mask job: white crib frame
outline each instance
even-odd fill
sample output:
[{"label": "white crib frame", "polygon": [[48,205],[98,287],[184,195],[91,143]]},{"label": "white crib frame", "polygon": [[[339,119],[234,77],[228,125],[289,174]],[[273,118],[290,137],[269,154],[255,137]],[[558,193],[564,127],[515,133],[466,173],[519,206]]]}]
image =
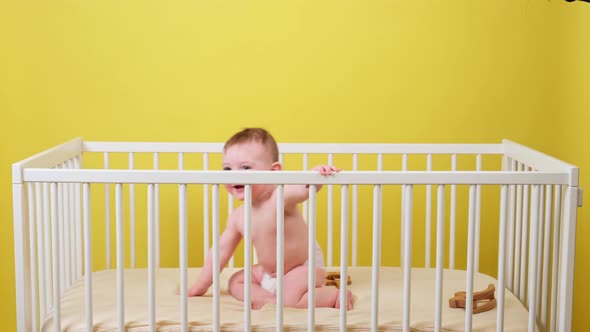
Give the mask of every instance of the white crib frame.
[{"label": "white crib frame", "polygon": [[[119,330],[124,332],[123,291],[123,257],[122,184],[148,184],[148,264],[150,325],[155,331],[154,271],[159,265],[158,184],[179,184],[181,307],[181,325],[184,332],[187,328],[187,246],[186,229],[187,216],[186,185],[203,184],[206,191],[212,185],[213,201],[212,212],[214,271],[219,267],[219,184],[246,184],[245,215],[245,269],[251,269],[250,199],[252,183],[278,184],[278,211],[282,211],[283,184],[327,185],[329,198],[328,228],[332,229],[332,185],[342,185],[341,274],[346,277],[348,262],[348,186],[352,185],[353,232],[352,267],[357,265],[356,185],[373,185],[373,242],[372,275],[373,281],[371,329],[378,331],[378,285],[381,241],[381,185],[402,185],[402,239],[411,239],[412,185],[427,185],[427,196],[430,203],[432,184],[437,186],[437,202],[444,202],[444,186],[451,185],[454,200],[454,185],[469,185],[469,214],[467,272],[467,313],[471,311],[473,276],[479,265],[479,210],[481,185],[501,185],[498,262],[498,308],[504,308],[504,287],[511,290],[529,309],[529,331],[534,331],[538,323],[543,331],[571,331],[571,320],[577,209],[581,204],[582,192],[578,185],[578,168],[507,139],[498,144],[330,144],[288,143],[278,144],[281,155],[294,153],[303,155],[304,169],[308,169],[308,155],[317,153],[326,154],[331,163],[335,154],[345,153],[353,156],[353,169],[327,178],[310,171],[252,172],[207,171],[209,154],[221,152],[222,143],[160,143],[86,142],[78,138],[13,164],[13,194],[17,326],[19,332],[39,330],[41,314],[49,312],[52,304],[39,299],[36,287],[45,287],[57,295],[75,279],[84,277],[86,282],[86,325],[92,327],[92,254],[83,243],[90,244],[90,183],[115,184]],[[37,270],[36,227],[29,227],[36,217],[39,222],[37,228],[52,225],[53,286]],[[437,234],[435,331],[441,331],[443,249],[444,206],[437,203]],[[528,221],[528,190],[531,186],[531,230],[522,230],[521,236],[531,236],[530,244],[520,244],[534,258],[542,249],[544,260],[528,259],[528,277],[520,273],[518,240],[520,227],[515,230],[515,217]],[[304,208],[309,211],[310,265],[314,265],[314,254],[316,193],[310,189],[310,197]],[[404,268],[403,331],[409,331],[411,268]],[[277,302],[282,303],[282,214],[278,214],[277,256],[278,280]],[[104,169],[82,169],[83,152],[104,152]],[[153,152],[155,170],[134,170],[133,153]],[[503,155],[503,171],[482,171],[481,156],[487,154]],[[203,153],[204,171],[183,170],[184,153]],[[158,153],[178,153],[179,170],[158,170]],[[109,170],[109,153],[122,152],[129,154],[129,170]],[[456,166],[457,154],[477,155],[476,171],[457,171]],[[374,171],[356,171],[360,154],[372,154],[378,156],[378,169]],[[433,154],[451,155],[453,165],[451,171],[431,171]],[[402,154],[402,171],[383,171],[383,155]],[[408,171],[408,155],[427,155],[426,171]],[[219,331],[219,274],[215,274],[213,283],[214,301],[214,330]],[[427,203],[425,263],[430,268],[430,230],[431,206]],[[411,241],[401,241],[402,267],[411,267]],[[56,331],[60,330],[59,296],[53,296],[54,322]],[[548,288],[549,251],[551,241],[553,245],[551,294],[547,294]],[[64,250],[62,242],[75,257],[60,264],[60,250]],[[250,306],[244,304],[245,331],[250,331]],[[283,319],[282,307],[277,306],[276,330],[281,332]],[[314,331],[314,310],[308,309],[308,331]],[[346,331],[346,311],[340,309],[340,331]],[[498,310],[497,331],[504,331],[503,310]],[[328,234],[328,265],[332,265],[332,235]],[[545,231],[543,240],[538,236],[544,208],[545,212]],[[471,331],[472,314],[465,314],[465,331]],[[110,236],[107,240],[107,269],[110,268]],[[555,199],[553,212],[554,226],[551,232],[551,197]],[[45,264],[39,263],[39,270],[52,267],[48,257]],[[315,303],[314,287],[310,287],[309,303]],[[245,303],[249,303],[250,291],[248,286],[245,291]],[[451,245],[450,268],[454,266],[454,253]],[[538,284],[538,273],[544,273],[543,285]],[[209,247],[207,235],[204,239],[204,255]],[[49,253],[48,228],[44,250]],[[70,237],[69,241],[59,241],[63,233]],[[204,209],[204,220],[209,220],[209,209]],[[346,297],[346,285],[342,285],[341,296]],[[314,285],[314,274],[310,273],[309,284]],[[246,284],[250,283],[250,273],[245,273]],[[526,300],[525,281],[530,290]],[[111,201],[105,189],[105,202]],[[209,206],[208,193],[203,206]],[[542,289],[541,304],[536,301]],[[130,264],[135,265],[133,251]],[[65,221],[59,227],[56,219]],[[543,205],[544,193],[548,204]],[[527,267],[523,259],[520,266]]]}]

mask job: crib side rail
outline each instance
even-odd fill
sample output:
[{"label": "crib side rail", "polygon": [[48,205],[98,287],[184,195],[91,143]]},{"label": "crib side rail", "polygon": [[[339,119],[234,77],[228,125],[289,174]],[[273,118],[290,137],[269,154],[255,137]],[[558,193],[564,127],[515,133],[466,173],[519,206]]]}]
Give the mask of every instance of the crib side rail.
[{"label": "crib side rail", "polygon": [[52,168],[57,166],[82,154],[82,148],[83,142],[81,138],[77,138],[37,154],[21,161],[13,164],[13,183],[23,183],[22,170],[29,168]]},{"label": "crib side rail", "polygon": [[556,171],[570,173],[570,178],[568,182],[569,186],[577,187],[579,182],[579,170],[577,167],[541,152],[517,143],[504,138],[503,143],[505,156],[511,159],[527,166],[534,170],[541,171]]},{"label": "crib side rail", "polygon": [[[331,154],[350,154],[354,153],[371,154],[502,154],[504,150],[502,144],[401,144],[377,143],[278,143],[279,152],[286,154]],[[84,152],[100,152],[115,153],[120,152],[147,153],[221,153],[224,143],[218,142],[195,143],[189,142],[83,142],[83,148]]]},{"label": "crib side rail", "polygon": [[306,171],[234,171],[230,172],[222,171],[124,170],[52,169],[25,169],[23,172],[24,180],[34,182],[87,183],[123,183],[128,184],[139,183],[148,184],[152,183],[163,184],[273,184],[313,184],[332,185],[355,184],[373,184],[377,183],[385,185],[424,184],[455,184],[459,185],[480,184],[519,184],[523,185],[542,184],[566,184],[570,180],[568,173],[558,172],[531,172],[523,173],[507,171],[502,172],[452,171],[359,171],[351,172],[343,171],[332,177],[323,177],[316,172]]}]

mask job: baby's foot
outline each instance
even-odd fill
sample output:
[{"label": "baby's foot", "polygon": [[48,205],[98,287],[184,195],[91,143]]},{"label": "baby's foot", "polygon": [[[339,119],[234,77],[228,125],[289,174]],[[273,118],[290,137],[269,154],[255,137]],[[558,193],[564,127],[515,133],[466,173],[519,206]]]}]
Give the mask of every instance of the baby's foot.
[{"label": "baby's foot", "polygon": [[[352,309],[352,292],[349,290],[347,290],[347,294],[346,298],[347,302],[347,311]],[[336,300],[335,307],[336,308],[340,308],[341,304],[340,303],[340,292],[338,292],[338,296]]]},{"label": "baby's foot", "polygon": [[270,298],[271,297],[260,300],[253,300],[251,304],[251,308],[254,310],[256,310],[261,309],[264,305],[269,304],[275,303],[276,301],[276,299],[274,297]]},{"label": "baby's foot", "polygon": [[199,296],[200,296],[204,295],[207,291],[207,289],[204,289],[204,290],[200,287],[196,286],[192,286],[194,287],[189,288],[187,292],[188,297]]}]

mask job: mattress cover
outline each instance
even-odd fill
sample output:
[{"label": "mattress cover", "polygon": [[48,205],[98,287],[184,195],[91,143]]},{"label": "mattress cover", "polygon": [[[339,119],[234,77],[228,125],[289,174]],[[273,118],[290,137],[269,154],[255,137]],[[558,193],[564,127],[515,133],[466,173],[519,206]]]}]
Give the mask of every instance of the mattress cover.
[{"label": "mattress cover", "polygon": [[[398,267],[381,267],[379,275],[379,331],[402,331],[403,289],[403,270]],[[413,268],[411,272],[411,331],[434,331],[435,289],[435,268]],[[161,268],[156,270],[156,331],[171,332],[181,331],[180,320],[180,297],[176,293],[179,288],[179,268]],[[148,300],[148,280],[147,269],[126,269],[124,273],[125,293],[125,325],[127,331],[138,332],[149,331]],[[93,319],[95,332],[117,331],[117,284],[116,269],[93,272]],[[347,287],[354,293],[353,302],[354,308],[347,313],[347,331],[369,331],[371,324],[371,296],[372,276],[371,267],[349,267],[348,271],[353,283]],[[465,309],[450,308],[448,302],[455,292],[465,290],[466,271],[444,269],[443,276],[442,331],[464,331]],[[85,331],[85,282],[83,277],[65,291],[61,299],[61,325],[63,331]],[[243,303],[234,299],[227,291],[227,281],[237,268],[226,268],[221,274],[220,324],[223,331],[243,331],[244,312]],[[212,288],[204,296],[188,298],[188,319],[189,331],[213,331],[212,313],[213,309]],[[522,331],[527,329],[528,311],[510,291],[505,291],[505,331]],[[267,305],[261,309],[251,311],[252,331],[275,331],[276,305]],[[315,308],[315,331],[339,331],[339,309]],[[307,309],[283,308],[284,331],[306,331],[308,318]],[[492,310],[473,315],[473,331],[496,331],[497,307]],[[497,287],[497,280],[485,274],[476,273],[474,279],[474,290],[483,290],[491,283]],[[54,331],[53,312],[49,311],[42,325],[42,331]],[[201,268],[189,268],[188,273],[189,284],[195,280]],[[328,268],[329,271],[338,271],[338,268]]]}]

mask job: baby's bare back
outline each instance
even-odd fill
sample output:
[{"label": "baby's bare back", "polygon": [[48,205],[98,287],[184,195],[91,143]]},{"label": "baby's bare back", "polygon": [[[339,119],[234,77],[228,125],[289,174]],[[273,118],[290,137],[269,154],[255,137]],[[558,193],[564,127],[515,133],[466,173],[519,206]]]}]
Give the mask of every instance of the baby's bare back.
[{"label": "baby's bare back", "polygon": [[[275,199],[270,199],[253,208],[252,206],[251,221],[251,225],[252,243],[256,251],[258,259],[258,264],[262,266],[267,273],[274,276],[277,268],[277,224],[276,203]],[[285,209],[284,224],[284,274],[296,266],[304,264],[308,259],[308,228],[298,208]],[[243,207],[239,207],[232,215],[232,221],[236,226],[239,232],[244,236],[244,214]]]}]

